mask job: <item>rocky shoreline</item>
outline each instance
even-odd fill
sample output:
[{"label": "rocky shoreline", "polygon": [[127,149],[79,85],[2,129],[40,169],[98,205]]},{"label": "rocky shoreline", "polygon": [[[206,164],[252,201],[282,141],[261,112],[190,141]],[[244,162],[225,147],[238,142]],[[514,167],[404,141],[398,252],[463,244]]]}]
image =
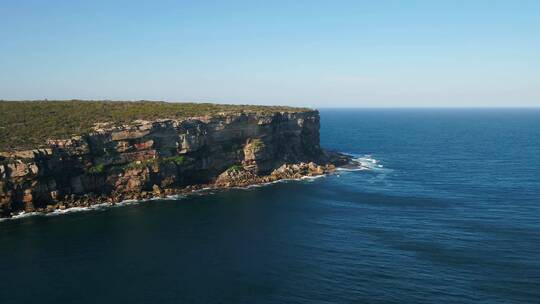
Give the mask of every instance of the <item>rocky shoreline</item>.
[{"label": "rocky shoreline", "polygon": [[[207,184],[199,184],[178,188],[161,188],[157,185],[152,186],[152,191],[143,191],[139,193],[114,193],[108,196],[104,196],[84,195],[79,197],[75,196],[66,197],[64,201],[48,205],[44,208],[38,208],[29,212],[23,211],[19,213],[8,214],[2,218],[7,219],[26,214],[44,215],[62,211],[74,210],[78,208],[89,208],[104,205],[113,206],[130,201],[145,201],[155,199],[162,199],[169,198],[180,195],[185,195],[198,192],[204,190],[221,190],[235,188],[243,188],[256,185],[264,185],[286,180],[300,180],[304,178],[319,177],[336,172],[337,167],[332,164],[322,165],[318,165],[313,162],[306,163],[302,162],[297,164],[285,164],[271,172],[270,174],[261,176],[256,174],[254,168],[231,168],[219,175],[215,182]],[[357,165],[352,159],[348,165]]]},{"label": "rocky shoreline", "polygon": [[73,136],[67,139],[50,139],[43,145],[33,150],[0,152],[0,218],[9,217],[22,212],[51,212],[77,207],[87,207],[102,203],[114,204],[127,200],[139,200],[187,193],[204,188],[228,188],[267,183],[283,179],[292,179],[329,173],[339,166],[351,164],[351,157],[343,154],[322,150],[319,141],[320,118],[317,110],[304,110],[287,112],[264,112],[248,113],[244,112],[178,119],[137,120],[125,125],[116,125],[109,123],[96,123],[92,132]]}]

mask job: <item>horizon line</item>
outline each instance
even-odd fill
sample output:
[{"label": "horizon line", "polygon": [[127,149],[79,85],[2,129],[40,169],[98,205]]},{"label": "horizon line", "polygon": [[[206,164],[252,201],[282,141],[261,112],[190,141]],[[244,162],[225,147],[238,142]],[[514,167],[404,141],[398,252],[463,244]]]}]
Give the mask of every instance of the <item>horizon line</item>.
[{"label": "horizon line", "polygon": [[387,106],[389,105],[373,106],[368,105],[352,106],[321,106],[299,105],[276,104],[248,103],[232,103],[226,102],[200,101],[181,101],[149,99],[80,99],[76,98],[62,99],[50,99],[46,98],[40,99],[6,99],[0,98],[0,102],[25,102],[56,101],[60,102],[69,101],[95,101],[118,102],[140,102],[144,101],[149,102],[185,103],[208,104],[235,105],[274,106],[281,106],[318,109],[540,109],[540,105],[479,105],[463,106],[441,105],[425,106],[413,105]]}]

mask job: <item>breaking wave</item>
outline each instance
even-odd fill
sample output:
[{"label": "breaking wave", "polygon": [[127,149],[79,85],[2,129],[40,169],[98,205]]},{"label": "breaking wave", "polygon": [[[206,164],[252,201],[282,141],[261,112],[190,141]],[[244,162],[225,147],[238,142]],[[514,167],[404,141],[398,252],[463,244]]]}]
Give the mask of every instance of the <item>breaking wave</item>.
[{"label": "breaking wave", "polygon": [[380,161],[374,158],[370,155],[364,155],[364,156],[352,159],[355,161],[359,162],[362,167],[372,170],[382,169],[384,167],[380,162]]},{"label": "breaking wave", "polygon": [[353,164],[338,168],[339,171],[363,171],[367,170],[372,171],[380,171],[386,168],[381,164],[379,160],[375,159],[372,155],[361,155],[363,156],[353,154],[353,159],[352,157]]}]

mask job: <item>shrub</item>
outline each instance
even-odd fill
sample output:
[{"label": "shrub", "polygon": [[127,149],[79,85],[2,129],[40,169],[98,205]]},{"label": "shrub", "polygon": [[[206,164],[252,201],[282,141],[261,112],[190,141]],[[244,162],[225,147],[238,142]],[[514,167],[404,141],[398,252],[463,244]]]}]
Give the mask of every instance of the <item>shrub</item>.
[{"label": "shrub", "polygon": [[239,165],[236,164],[232,166],[228,169],[228,171],[237,172],[243,170],[243,167]]},{"label": "shrub", "polygon": [[104,173],[105,169],[105,166],[102,164],[98,164],[93,166],[88,169],[88,173],[91,174],[95,175]]},{"label": "shrub", "polygon": [[185,161],[185,157],[181,155],[177,155],[179,156],[174,156],[168,157],[163,159],[163,162],[168,163],[173,163],[179,166],[181,166]]}]

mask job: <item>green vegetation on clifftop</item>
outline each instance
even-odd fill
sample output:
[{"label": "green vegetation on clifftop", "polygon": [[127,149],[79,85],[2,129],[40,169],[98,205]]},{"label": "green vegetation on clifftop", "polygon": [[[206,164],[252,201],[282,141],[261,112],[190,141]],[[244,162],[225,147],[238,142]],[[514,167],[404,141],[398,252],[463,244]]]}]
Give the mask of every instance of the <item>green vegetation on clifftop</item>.
[{"label": "green vegetation on clifftop", "polygon": [[5,151],[17,149],[33,149],[44,145],[47,139],[65,139],[75,135],[83,134],[91,131],[95,123],[110,122],[116,124],[126,124],[138,119],[150,120],[157,119],[180,119],[188,117],[211,115],[221,113],[260,112],[264,113],[281,112],[298,112],[310,110],[306,108],[298,108],[275,106],[227,105],[204,103],[177,103],[146,101],[129,102],[125,101],[89,101],[72,100],[68,101],[0,101],[0,151]]}]

